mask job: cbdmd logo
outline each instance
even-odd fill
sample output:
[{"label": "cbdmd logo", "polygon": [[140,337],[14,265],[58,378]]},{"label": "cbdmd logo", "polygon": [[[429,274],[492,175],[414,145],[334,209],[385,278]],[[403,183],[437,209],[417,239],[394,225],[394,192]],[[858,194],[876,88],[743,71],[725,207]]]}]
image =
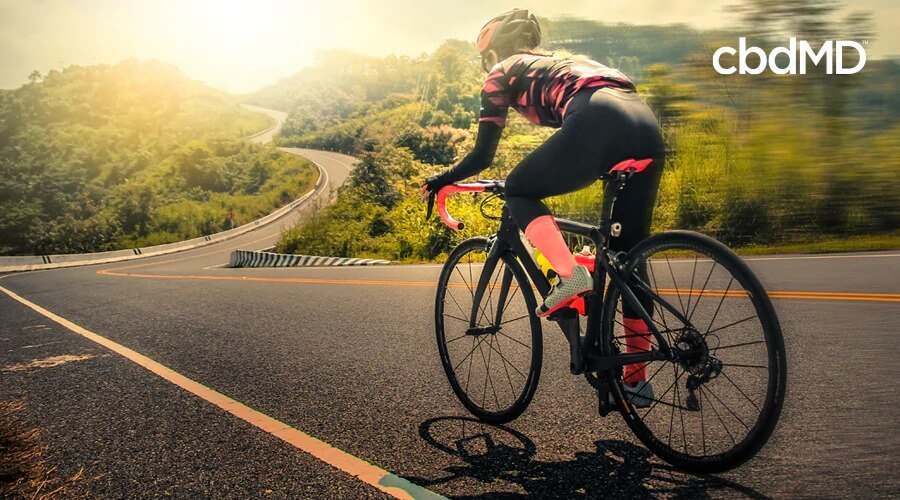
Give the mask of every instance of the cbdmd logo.
[{"label": "cbdmd logo", "polygon": [[[837,41],[827,40],[817,51],[805,40],[798,41],[795,37],[791,37],[787,47],[776,47],[767,54],[762,48],[753,46],[747,47],[746,37],[740,37],[738,49],[731,47],[720,47],[714,53],[712,59],[713,67],[719,74],[728,75],[736,73],[754,75],[763,73],[767,68],[774,74],[807,74],[807,68],[824,63],[827,74],[854,74],[862,70],[866,62],[866,52],[862,45],[854,41],[846,40]],[[845,68],[845,50],[855,50],[858,56],[853,67]],[[731,62],[730,66],[723,66],[723,59],[726,63]],[[726,54],[737,58],[723,58]],[[848,62],[853,63],[852,57]],[[737,67],[732,63],[737,62]]]}]

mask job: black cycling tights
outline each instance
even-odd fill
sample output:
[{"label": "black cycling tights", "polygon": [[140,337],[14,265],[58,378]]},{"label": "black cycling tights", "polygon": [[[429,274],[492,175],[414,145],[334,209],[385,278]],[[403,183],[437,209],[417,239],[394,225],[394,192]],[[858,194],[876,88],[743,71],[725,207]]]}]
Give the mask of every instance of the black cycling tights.
[{"label": "black cycling tights", "polygon": [[[508,176],[505,188],[506,202],[518,227],[524,230],[533,219],[552,213],[541,200],[547,197],[570,193],[586,187],[598,180],[599,176],[623,160],[651,158],[655,160],[647,169],[631,178],[619,194],[613,210],[612,220],[622,223],[621,235],[610,240],[610,248],[616,251],[626,251],[649,235],[653,209],[665,159],[665,147],[655,115],[636,93],[610,88],[584,90],[575,95],[569,103],[562,127],[543,144],[524,159]],[[626,307],[625,316],[634,317],[630,312]]]}]

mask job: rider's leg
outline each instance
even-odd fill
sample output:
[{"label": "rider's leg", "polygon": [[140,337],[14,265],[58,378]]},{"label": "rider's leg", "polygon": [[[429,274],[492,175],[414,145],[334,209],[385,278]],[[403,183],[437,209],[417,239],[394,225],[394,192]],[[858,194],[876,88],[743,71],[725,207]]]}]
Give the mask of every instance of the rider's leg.
[{"label": "rider's leg", "polygon": [[[611,221],[622,223],[622,230],[619,236],[611,239],[610,248],[615,251],[628,251],[639,242],[649,236],[653,209],[665,159],[659,158],[646,170],[632,177],[619,194],[614,206]],[[651,337],[647,325],[627,302],[623,307],[623,319],[626,353],[648,352],[651,348]],[[633,385],[646,379],[646,362],[624,366],[624,381]],[[647,312],[653,315],[653,303],[649,298],[639,295],[640,302]],[[645,265],[637,271],[645,282],[649,282]],[[608,205],[603,208],[608,211]]]},{"label": "rider's leg", "polygon": [[527,238],[548,260],[558,274],[563,277],[570,277],[576,264],[573,254],[566,243],[549,209],[541,200],[545,197],[559,195],[575,191],[590,185],[596,178],[596,173],[577,175],[565,175],[566,170],[553,160],[554,154],[545,154],[545,146],[552,150],[557,138],[562,134],[558,132],[516,167],[506,181],[506,202],[518,227],[523,228]]},{"label": "rider's leg", "polygon": [[563,128],[523,160],[508,177],[505,188],[506,202],[518,227],[523,228],[527,238],[548,260],[560,277],[559,281],[547,296],[536,313],[542,317],[570,304],[574,299],[593,289],[593,280],[587,268],[576,264],[573,254],[564,239],[549,209],[541,200],[546,197],[564,194],[582,189],[598,179],[597,153],[593,150],[597,142],[586,141],[580,136],[578,128],[564,124]]},{"label": "rider's leg", "polygon": [[562,128],[526,157],[508,176],[505,187],[506,202],[518,227],[523,228],[527,238],[548,260],[558,274],[563,277],[570,277],[577,264],[557,225],[549,209],[541,200],[545,198],[573,192],[586,187],[595,182],[604,166],[606,144],[611,140],[614,131],[597,126],[596,120],[587,123],[578,116],[566,119]]}]

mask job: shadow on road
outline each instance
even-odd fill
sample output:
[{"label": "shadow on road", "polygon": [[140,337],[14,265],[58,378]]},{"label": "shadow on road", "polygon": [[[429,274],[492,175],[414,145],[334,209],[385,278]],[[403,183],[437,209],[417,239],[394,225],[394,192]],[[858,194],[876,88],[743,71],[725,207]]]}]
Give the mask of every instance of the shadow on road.
[{"label": "shadow on road", "polygon": [[417,484],[426,487],[446,485],[446,490],[468,489],[464,485],[475,481],[489,487],[501,482],[517,485],[524,493],[504,493],[488,491],[476,494],[450,494],[454,498],[517,498],[525,496],[543,498],[613,497],[646,498],[660,495],[677,498],[693,498],[715,496],[767,498],[755,490],[718,477],[685,474],[663,465],[649,463],[651,453],[644,448],[621,440],[603,440],[595,442],[596,451],[576,453],[574,460],[546,462],[535,459],[536,446],[527,436],[509,427],[484,424],[473,418],[448,416],[426,420],[419,425],[419,436],[433,447],[460,459],[464,464],[444,468],[445,476],[435,479],[406,477]]}]

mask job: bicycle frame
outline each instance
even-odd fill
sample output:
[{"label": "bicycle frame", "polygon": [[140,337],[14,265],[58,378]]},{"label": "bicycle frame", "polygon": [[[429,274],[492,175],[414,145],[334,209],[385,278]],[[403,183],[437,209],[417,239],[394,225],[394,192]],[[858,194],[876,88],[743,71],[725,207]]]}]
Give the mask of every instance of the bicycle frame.
[{"label": "bicycle frame", "polygon": [[[592,240],[597,250],[597,264],[593,267],[594,292],[585,297],[587,309],[587,323],[585,335],[581,335],[581,326],[578,314],[572,309],[565,309],[549,317],[558,323],[570,345],[570,371],[574,374],[597,372],[603,373],[631,364],[656,360],[674,359],[675,354],[636,295],[634,288],[664,308],[685,325],[690,325],[688,319],[676,308],[661,298],[641,279],[630,279],[619,256],[608,249],[607,243],[610,236],[612,206],[615,202],[613,197],[609,212],[603,214],[600,226],[595,226],[558,218],[556,222],[563,232],[580,235]],[[613,353],[599,339],[602,322],[606,277],[617,286],[624,300],[648,326],[659,347],[643,353]],[[534,260],[521,238],[519,229],[513,221],[508,209],[504,206],[498,231],[489,240],[490,246],[486,260],[475,291],[470,319],[470,327],[474,327],[480,304],[499,260],[504,253],[511,252],[522,265],[541,297],[546,297],[551,287],[546,277]],[[493,318],[498,325],[501,320],[505,303],[513,277],[511,271],[507,269],[501,282],[498,307]],[[606,196],[614,196],[627,179],[629,175],[621,175],[605,183]]]}]

